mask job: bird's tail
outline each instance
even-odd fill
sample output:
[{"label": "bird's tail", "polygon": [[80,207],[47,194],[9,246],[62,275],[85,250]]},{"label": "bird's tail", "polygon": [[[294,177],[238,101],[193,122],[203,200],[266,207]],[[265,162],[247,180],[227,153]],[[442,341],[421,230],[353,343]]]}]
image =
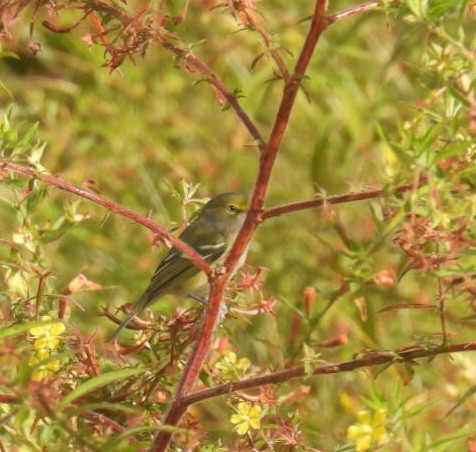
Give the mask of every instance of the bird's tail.
[{"label": "bird's tail", "polygon": [[127,316],[121,323],[114,332],[106,341],[114,341],[119,335],[124,328],[129,324],[132,319],[150,303],[151,299],[151,294],[149,289],[146,290],[135,304],[131,312]]}]

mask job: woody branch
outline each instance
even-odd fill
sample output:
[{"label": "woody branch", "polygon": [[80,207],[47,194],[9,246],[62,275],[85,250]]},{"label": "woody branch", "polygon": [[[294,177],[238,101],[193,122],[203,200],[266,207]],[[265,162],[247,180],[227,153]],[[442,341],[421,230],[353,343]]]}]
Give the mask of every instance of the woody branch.
[{"label": "woody branch", "polygon": [[122,216],[133,220],[133,221],[146,227],[159,237],[179,249],[185,254],[203,271],[210,277],[213,273],[211,268],[208,264],[192,247],[173,235],[162,226],[156,223],[148,218],[120,205],[89,190],[77,187],[52,175],[25,167],[21,165],[4,160],[0,160],[0,172],[7,170],[40,180],[47,184],[93,202],[104,207],[113,212]]},{"label": "woody branch", "polygon": [[[225,262],[225,272],[217,277],[212,281],[209,301],[200,333],[186,367],[176,395],[163,422],[169,425],[177,425],[186,408],[183,402],[184,396],[191,391],[208,352],[217,318],[224,290],[231,271],[234,267],[250,242],[259,223],[259,216],[262,208],[277,154],[278,154],[299,87],[300,81],[304,75],[319,38],[326,27],[327,0],[317,0],[311,25],[301,52],[296,64],[293,75],[288,78],[285,82],[282,98],[268,143],[261,155],[259,169],[250,204],[250,208],[243,226]],[[171,431],[160,431],[148,452],[160,452],[165,450],[172,436]]]}]

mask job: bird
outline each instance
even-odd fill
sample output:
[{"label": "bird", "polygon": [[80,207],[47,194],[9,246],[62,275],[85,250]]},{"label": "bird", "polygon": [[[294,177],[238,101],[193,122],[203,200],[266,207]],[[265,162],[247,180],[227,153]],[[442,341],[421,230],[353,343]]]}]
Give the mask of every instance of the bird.
[{"label": "bird", "polygon": [[[192,247],[208,264],[220,263],[225,260],[244,222],[249,206],[247,197],[242,192],[226,192],[214,197],[203,206],[194,220],[183,231],[178,238]],[[114,341],[133,318],[160,297],[171,294],[180,297],[187,297],[203,301],[209,292],[208,276],[202,271],[181,251],[177,247],[172,247],[159,264],[152,276],[148,286],[136,302],[131,311],[121,323],[110,337],[109,341]],[[247,251],[246,249],[235,267],[234,273],[243,264],[246,258]]]}]

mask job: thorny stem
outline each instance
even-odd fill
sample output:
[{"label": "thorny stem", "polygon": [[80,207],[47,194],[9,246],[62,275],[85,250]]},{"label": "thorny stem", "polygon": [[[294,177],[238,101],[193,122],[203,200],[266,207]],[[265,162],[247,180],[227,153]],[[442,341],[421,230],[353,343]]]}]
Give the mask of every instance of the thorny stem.
[{"label": "thorny stem", "polygon": [[[250,242],[255,230],[259,223],[259,215],[261,211],[276,157],[278,153],[298,91],[300,81],[304,75],[319,38],[326,27],[326,20],[327,0],[317,0],[313,17],[307,37],[295,67],[294,74],[285,83],[282,99],[269,140],[268,144],[261,154],[259,170],[250,204],[250,208],[244,224],[225,262],[225,272],[211,282],[211,291],[201,331],[185,369],[179,388],[164,420],[164,424],[176,425],[187,408],[183,403],[183,397],[191,391],[208,352],[223,293],[231,271]],[[160,452],[165,450],[172,436],[170,431],[160,431],[148,452]]]},{"label": "thorny stem", "polygon": [[359,5],[354,6],[347,9],[338,13],[328,16],[328,20],[329,24],[331,24],[339,20],[341,20],[360,13],[369,11],[376,8],[381,5],[382,5],[382,1],[368,1],[370,2],[363,3]]},{"label": "thorny stem", "polygon": [[[448,355],[452,353],[458,353],[476,351],[476,341],[446,345],[442,345],[431,348],[416,346],[403,347],[393,351],[376,351],[368,353],[364,356],[353,360],[316,366],[312,371],[312,375],[327,375],[353,371],[357,369],[372,367],[384,364],[406,362],[412,365],[416,365],[415,359],[428,358],[440,355]],[[295,367],[267,374],[239,380],[192,392],[180,398],[180,406],[184,412],[188,406],[216,397],[230,394],[237,391],[261,387],[267,385],[273,385],[304,376],[306,371],[303,367]],[[82,412],[84,417],[93,416],[102,421],[116,432],[120,433],[124,431],[123,427],[115,424],[115,422],[101,414],[93,412]],[[0,403],[11,404],[22,403],[22,399],[14,395],[0,394]]]},{"label": "thorny stem", "polygon": [[365,190],[358,193],[347,193],[343,195],[330,196],[327,198],[323,198],[313,199],[309,201],[303,201],[271,208],[264,211],[261,215],[261,221],[267,220],[274,217],[288,213],[325,206],[327,204],[341,204],[349,202],[362,201],[366,199],[379,198],[383,196],[398,195],[409,191],[416,190],[419,186],[423,185],[427,182],[427,178],[425,174],[421,174],[417,183],[413,182],[409,184],[400,185],[393,190],[389,189],[381,188],[374,190]]},{"label": "thorny stem", "polygon": [[[223,293],[231,271],[250,242],[256,228],[263,219],[289,212],[318,206],[328,202],[336,203],[382,196],[382,191],[374,192],[366,198],[363,194],[351,194],[340,200],[315,200],[268,210],[262,214],[262,208],[274,165],[300,85],[319,38],[326,27],[338,20],[378,7],[379,2],[369,2],[330,16],[326,16],[327,0],[316,0],[315,10],[307,37],[294,69],[294,73],[285,78],[285,84],[282,98],[268,144],[266,144],[257,128],[241,107],[236,98],[213,72],[198,58],[192,53],[158,38],[161,45],[184,59],[207,79],[214,87],[229,103],[257,143],[261,152],[260,165],[251,200],[251,207],[241,231],[227,259],[223,273],[213,277],[211,268],[196,252],[163,228],[147,219],[94,193],[75,187],[52,176],[38,173],[16,164],[7,162],[0,164],[0,169],[5,168],[32,177],[40,179],[47,183],[92,201],[145,226],[180,249],[202,270],[210,277],[211,287],[209,301],[199,336],[185,370],[178,390],[164,422],[172,426],[177,425],[188,406],[194,401],[198,393],[190,394],[200,369],[208,352]],[[281,381],[303,375],[304,370],[300,367],[267,376],[246,380],[242,389]],[[363,366],[388,362],[389,358],[380,354],[371,361],[367,358],[361,359],[362,363],[351,367],[350,362],[335,366],[323,366],[321,371],[317,367],[314,373],[330,373],[349,370]],[[112,13],[127,27],[132,18],[126,14],[120,13],[114,8],[98,0],[94,0],[89,4],[91,9],[105,11],[112,8]],[[150,451],[164,451],[173,434],[164,431],[157,435]],[[204,391],[230,391],[234,388],[233,384],[228,384]],[[427,356],[428,350],[423,350],[421,355],[416,354],[412,357]],[[447,346],[441,353],[452,351]]]},{"label": "thorny stem", "polygon": [[274,217],[293,212],[320,207],[329,204],[337,204],[371,199],[391,195],[396,195],[411,191],[426,183],[426,176],[422,175],[417,185],[414,183],[405,184],[397,187],[393,190],[383,189],[368,190],[356,193],[350,193],[311,200],[293,203],[271,208],[264,211],[261,215],[261,221]]},{"label": "thorny stem", "polygon": [[288,69],[278,50],[272,49],[272,42],[270,37],[264,28],[257,23],[252,14],[245,12],[247,19],[261,37],[263,41],[266,48],[271,56],[274,60],[277,66],[284,81],[288,81],[290,76]]},{"label": "thorny stem", "polygon": [[30,177],[35,178],[58,188],[94,202],[120,215],[131,219],[135,222],[143,225],[163,239],[169,242],[174,246],[184,252],[195,265],[203,271],[210,277],[212,274],[212,269],[196,251],[184,242],[173,235],[164,228],[148,218],[138,214],[122,206],[91,191],[77,187],[54,176],[33,170],[21,165],[3,160],[0,160],[0,169],[9,170]]},{"label": "thorny stem", "polygon": [[223,96],[234,110],[245,126],[251,135],[256,141],[257,145],[262,153],[266,147],[264,139],[256,126],[241,106],[234,94],[230,92],[224,84],[211,69],[191,51],[175,45],[165,40],[161,45],[176,55],[182,58],[197,71],[205,76],[207,81]]},{"label": "thorny stem", "polygon": [[[377,351],[369,353],[363,357],[357,359],[334,364],[328,364],[314,367],[312,375],[333,374],[347,372],[361,368],[370,367],[393,362],[407,362],[411,364],[415,364],[415,359],[459,352],[476,351],[476,341],[473,342],[444,345],[431,348],[416,346],[402,348],[394,351]],[[268,374],[227,383],[210,388],[192,392],[181,399],[181,405],[186,406],[211,398],[232,393],[236,391],[260,387],[265,385],[282,383],[291,379],[301,377],[305,375],[305,371],[304,367],[295,367]]]}]

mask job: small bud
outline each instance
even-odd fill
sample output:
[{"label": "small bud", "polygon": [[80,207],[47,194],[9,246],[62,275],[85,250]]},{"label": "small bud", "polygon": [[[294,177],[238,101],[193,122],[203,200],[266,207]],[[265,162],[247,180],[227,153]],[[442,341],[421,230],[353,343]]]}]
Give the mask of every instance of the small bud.
[{"label": "small bud", "polygon": [[309,286],[304,289],[303,293],[304,297],[304,310],[307,316],[311,315],[314,302],[315,298],[315,292],[316,292],[314,287]]}]

